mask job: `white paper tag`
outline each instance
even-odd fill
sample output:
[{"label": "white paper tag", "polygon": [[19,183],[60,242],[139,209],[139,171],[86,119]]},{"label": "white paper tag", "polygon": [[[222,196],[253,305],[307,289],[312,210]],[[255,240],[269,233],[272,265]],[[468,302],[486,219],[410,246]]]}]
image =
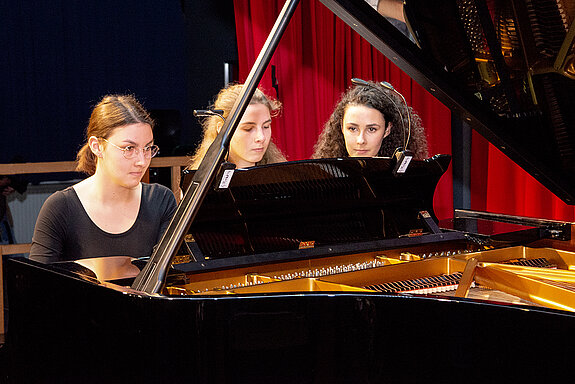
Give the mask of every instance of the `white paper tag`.
[{"label": "white paper tag", "polygon": [[228,188],[230,182],[232,178],[234,171],[233,169],[227,169],[229,170],[224,170],[223,175],[220,182],[219,187],[220,189],[224,189]]},{"label": "white paper tag", "polygon": [[397,173],[405,173],[406,170],[412,159],[412,156],[404,156],[404,157],[400,165],[397,170]]}]

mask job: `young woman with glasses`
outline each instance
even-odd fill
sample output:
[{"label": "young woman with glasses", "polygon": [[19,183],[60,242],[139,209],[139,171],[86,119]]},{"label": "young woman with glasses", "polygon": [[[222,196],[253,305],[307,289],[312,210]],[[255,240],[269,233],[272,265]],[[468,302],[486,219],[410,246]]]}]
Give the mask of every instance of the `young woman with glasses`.
[{"label": "young woman with glasses", "polygon": [[86,142],[77,155],[77,170],[91,175],[77,184],[55,193],[46,200],[38,216],[33,237],[30,258],[42,262],[50,262],[112,256],[127,256],[138,258],[150,256],[154,246],[160,239],[177,207],[172,191],[160,184],[148,184],[140,182],[158,149],[154,142],[152,129],[154,124],[148,113],[132,95],[107,95],[93,109],[87,129]]}]

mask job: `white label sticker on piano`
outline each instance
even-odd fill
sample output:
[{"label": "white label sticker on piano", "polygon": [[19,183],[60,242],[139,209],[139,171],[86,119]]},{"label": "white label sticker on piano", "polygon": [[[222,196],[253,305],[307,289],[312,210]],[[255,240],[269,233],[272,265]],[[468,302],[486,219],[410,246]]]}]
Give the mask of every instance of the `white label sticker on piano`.
[{"label": "white label sticker on piano", "polygon": [[229,170],[224,170],[219,186],[220,189],[224,189],[228,188],[229,184],[231,181],[234,171],[233,169],[227,169]]},{"label": "white label sticker on piano", "polygon": [[404,156],[402,161],[399,167],[398,168],[397,173],[405,173],[406,170],[412,159],[412,156]]}]

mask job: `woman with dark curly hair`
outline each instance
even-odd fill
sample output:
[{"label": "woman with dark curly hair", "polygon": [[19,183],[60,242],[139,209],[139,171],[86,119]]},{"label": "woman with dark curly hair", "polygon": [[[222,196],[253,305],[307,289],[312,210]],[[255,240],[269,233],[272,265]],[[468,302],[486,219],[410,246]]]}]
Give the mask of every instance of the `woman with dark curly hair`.
[{"label": "woman with dark curly hair", "polygon": [[359,80],[356,85],[350,88],[342,97],[324,128],[314,148],[313,158],[360,157],[391,157],[397,149],[407,147],[414,155],[415,159],[424,159],[428,157],[426,136],[419,117],[412,108],[407,106],[396,93],[382,83]]}]

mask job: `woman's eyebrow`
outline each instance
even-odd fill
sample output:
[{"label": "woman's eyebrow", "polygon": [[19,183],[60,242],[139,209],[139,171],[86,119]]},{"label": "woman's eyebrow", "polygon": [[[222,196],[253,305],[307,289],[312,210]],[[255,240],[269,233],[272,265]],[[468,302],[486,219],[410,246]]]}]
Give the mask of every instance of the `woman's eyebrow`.
[{"label": "woman's eyebrow", "polygon": [[[135,146],[139,145],[137,143],[130,139],[126,139],[121,142],[123,143],[125,143]],[[154,139],[153,139],[147,143],[146,146],[148,146],[154,142]]]},{"label": "woman's eyebrow", "polygon": [[[244,121],[246,122],[241,122],[240,125],[257,125],[257,123],[256,122],[248,121]],[[272,119],[269,119],[265,121],[264,120],[263,124],[271,123],[272,121]]]}]

